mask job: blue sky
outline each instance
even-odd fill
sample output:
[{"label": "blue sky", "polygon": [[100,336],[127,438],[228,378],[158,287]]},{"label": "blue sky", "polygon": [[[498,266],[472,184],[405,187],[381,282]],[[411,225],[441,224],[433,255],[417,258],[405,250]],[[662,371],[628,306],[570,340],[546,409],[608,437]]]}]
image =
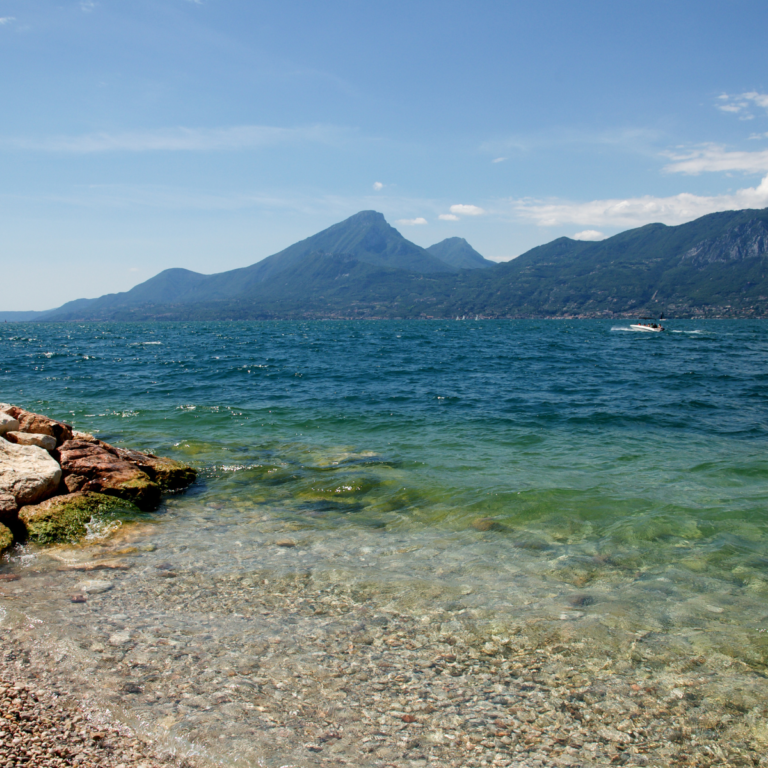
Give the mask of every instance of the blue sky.
[{"label": "blue sky", "polygon": [[678,224],[716,210],[768,207],[768,4],[762,1],[493,2],[335,0],[269,3],[232,0],[0,0],[0,258],[5,286],[0,310],[48,309],[75,298],[126,290],[166,268],[181,266],[208,274],[250,264],[363,209],[377,209],[408,238],[424,246],[458,234],[488,258],[503,261],[562,235],[596,239],[653,221]]}]

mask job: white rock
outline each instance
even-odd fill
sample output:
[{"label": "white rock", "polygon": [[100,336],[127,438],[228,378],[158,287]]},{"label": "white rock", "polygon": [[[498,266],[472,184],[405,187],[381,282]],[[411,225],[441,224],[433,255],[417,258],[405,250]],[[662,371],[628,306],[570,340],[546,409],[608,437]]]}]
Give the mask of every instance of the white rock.
[{"label": "white rock", "polygon": [[61,468],[45,449],[31,445],[17,445],[0,439],[0,493],[4,492],[13,495],[19,505],[33,504],[51,496],[58,488],[62,475]]},{"label": "white rock", "polygon": [[87,580],[77,585],[76,590],[83,593],[90,594],[97,594],[105,592],[113,588],[113,583],[108,581],[100,580]]},{"label": "white rock", "polygon": [[19,422],[15,418],[4,412],[0,412],[0,436],[10,431],[15,431],[19,429]]},{"label": "white rock", "polygon": [[21,445],[32,445],[40,447],[48,451],[53,451],[56,447],[56,438],[48,435],[15,431],[6,432],[6,438],[11,442]]},{"label": "white rock", "polygon": [[121,631],[115,633],[110,636],[108,641],[110,645],[116,646],[125,645],[131,641],[131,636],[129,631]]}]

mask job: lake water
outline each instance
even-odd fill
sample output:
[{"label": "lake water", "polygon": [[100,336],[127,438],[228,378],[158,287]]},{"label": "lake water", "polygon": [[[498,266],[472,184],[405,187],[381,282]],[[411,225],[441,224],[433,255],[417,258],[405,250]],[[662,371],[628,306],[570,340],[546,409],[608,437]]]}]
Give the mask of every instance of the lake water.
[{"label": "lake water", "polygon": [[[768,666],[768,325],[759,321],[669,321],[665,334],[631,333],[628,321],[472,321],[442,321],[84,324],[7,324],[0,327],[0,399],[66,421],[109,442],[178,458],[199,468],[199,482],[185,494],[168,498],[159,511],[133,524],[99,521],[88,546],[46,554],[31,548],[18,549],[2,568],[30,577],[6,585],[6,623],[89,672],[78,683],[97,702],[125,657],[119,634],[146,640],[182,678],[196,668],[158,644],[170,622],[178,644],[193,636],[199,659],[227,658],[235,668],[257,652],[246,647],[248,583],[304,584],[286,600],[313,599],[324,590],[362,591],[375,605],[495,637],[566,624],[595,653],[614,653],[624,636],[653,637],[664,659],[675,653],[732,660],[760,676]],[[281,765],[235,732],[216,729],[217,707],[172,706],[157,694],[122,698],[122,718],[155,734],[159,722],[177,743],[226,764]],[[128,559],[130,567],[112,572],[61,572],[61,566],[90,558],[99,546]],[[79,611],[65,599],[85,579],[106,579],[112,587]],[[260,636],[300,637],[304,618],[292,629],[266,610]],[[225,679],[221,673],[193,695],[214,697]]]}]

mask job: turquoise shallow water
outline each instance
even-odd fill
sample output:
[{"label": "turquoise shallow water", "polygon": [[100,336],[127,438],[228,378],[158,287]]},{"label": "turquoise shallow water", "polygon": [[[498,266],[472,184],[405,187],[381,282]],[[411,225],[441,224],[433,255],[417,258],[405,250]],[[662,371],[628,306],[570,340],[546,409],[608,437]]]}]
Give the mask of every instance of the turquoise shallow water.
[{"label": "turquoise shallow water", "polygon": [[[604,628],[661,633],[699,652],[725,654],[761,671],[768,667],[768,371],[768,325],[757,321],[670,321],[666,334],[634,333],[617,321],[385,322],[4,325],[0,329],[0,399],[65,420],[110,442],[173,456],[198,466],[201,480],[185,495],[171,498],[153,518],[151,557],[215,577],[257,570],[324,573],[327,579],[369,585],[417,611],[427,602],[495,631],[536,619],[572,622],[586,634]],[[16,552],[7,568],[41,567],[33,550]],[[264,544],[289,535],[300,546],[289,551]],[[60,615],[41,598],[39,616]]]}]

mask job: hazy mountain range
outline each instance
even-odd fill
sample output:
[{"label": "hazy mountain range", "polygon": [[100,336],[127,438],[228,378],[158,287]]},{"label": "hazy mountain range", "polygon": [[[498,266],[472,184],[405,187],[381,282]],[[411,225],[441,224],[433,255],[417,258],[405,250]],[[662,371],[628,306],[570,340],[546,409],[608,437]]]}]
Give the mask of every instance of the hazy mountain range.
[{"label": "hazy mountain range", "polygon": [[0,313],[0,319],[58,321],[184,319],[253,319],[343,317],[553,317],[572,316],[595,317],[647,316],[768,317],[768,209],[715,213],[680,226],[653,224],[630,230],[600,242],[586,242],[563,238],[533,249],[511,261],[497,264],[484,258],[462,238],[450,238],[425,249],[407,240],[376,211],[362,212],[251,266],[207,276],[184,269],[169,269],[126,292],[70,302],[46,313]]}]

